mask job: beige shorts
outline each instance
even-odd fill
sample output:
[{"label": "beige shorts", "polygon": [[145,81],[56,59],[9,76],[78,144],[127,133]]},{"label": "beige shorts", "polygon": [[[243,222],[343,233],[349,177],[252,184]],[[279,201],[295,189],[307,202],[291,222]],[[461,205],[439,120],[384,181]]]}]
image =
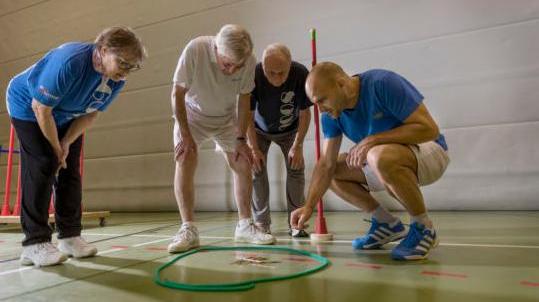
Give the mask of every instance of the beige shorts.
[{"label": "beige shorts", "polygon": [[[450,161],[447,151],[442,148],[439,144],[433,141],[428,142],[417,145],[409,145],[410,149],[412,150],[416,157],[418,165],[417,170],[419,186],[425,186],[433,183],[441,177],[445,171]],[[369,191],[374,192],[383,191],[386,189],[382,182],[378,178],[372,169],[367,164],[362,168],[365,175]]]},{"label": "beige shorts", "polygon": [[[197,146],[208,140],[213,140],[216,146],[216,151],[231,152],[235,152],[236,142],[236,128],[232,119],[223,123],[215,123],[215,119],[202,117],[188,114],[188,123],[191,134]],[[181,134],[178,122],[175,119],[173,136],[174,146],[177,145],[181,138]]]}]

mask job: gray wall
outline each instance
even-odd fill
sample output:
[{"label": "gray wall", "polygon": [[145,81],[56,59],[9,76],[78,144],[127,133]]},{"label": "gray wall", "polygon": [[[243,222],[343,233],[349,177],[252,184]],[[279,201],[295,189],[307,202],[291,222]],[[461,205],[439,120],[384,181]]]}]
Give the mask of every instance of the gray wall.
[{"label": "gray wall", "polygon": [[[86,144],[85,206],[89,209],[134,210],[176,210],[172,190],[173,163],[171,138],[172,130],[170,102],[171,77],[181,50],[189,40],[199,35],[214,34],[223,23],[240,23],[251,31],[259,58],[265,45],[278,41],[288,44],[296,60],[310,66],[309,28],[317,27],[319,61],[330,60],[339,63],[351,74],[375,67],[391,69],[405,76],[418,87],[426,97],[426,104],[445,134],[450,148],[452,163],[441,181],[424,189],[428,206],[433,209],[539,209],[539,121],[539,59],[539,1],[523,0],[370,1],[362,0],[332,1],[276,1],[114,0],[73,1],[69,0],[0,0],[0,98],[5,99],[5,89],[10,78],[30,65],[51,48],[68,41],[91,41],[102,28],[120,24],[134,28],[144,40],[150,56],[142,70],[130,76],[126,87],[115,102],[88,133]],[[235,210],[231,191],[231,178],[220,155],[213,152],[213,144],[205,144],[200,152],[200,164],[197,174],[197,210]],[[272,147],[269,160],[272,209],[284,209],[284,165],[280,151]],[[0,108],[0,144],[7,145],[9,122],[3,102]],[[314,162],[313,135],[312,128],[306,142],[307,175],[309,179]],[[352,209],[329,192],[325,197],[328,209]],[[0,159],[2,185],[5,177],[5,154]]]}]

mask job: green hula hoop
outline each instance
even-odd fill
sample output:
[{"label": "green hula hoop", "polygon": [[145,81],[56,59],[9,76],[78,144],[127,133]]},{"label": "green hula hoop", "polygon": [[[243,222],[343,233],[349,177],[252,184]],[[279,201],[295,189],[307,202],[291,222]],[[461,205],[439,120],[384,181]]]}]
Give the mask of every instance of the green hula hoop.
[{"label": "green hula hoop", "polygon": [[[169,288],[191,291],[206,291],[210,292],[225,291],[242,291],[254,288],[256,283],[285,280],[304,276],[321,270],[329,265],[330,261],[325,257],[302,250],[298,250],[286,247],[272,246],[239,246],[227,247],[205,246],[181,254],[172,260],[162,265],[155,271],[154,278],[154,282],[159,285]],[[226,251],[229,250],[258,250],[283,251],[298,255],[307,256],[321,263],[317,266],[307,270],[292,274],[281,276],[261,278],[233,283],[194,284],[184,283],[179,283],[166,280],[162,280],[160,276],[162,271],[169,266],[181,259],[201,251]]]}]

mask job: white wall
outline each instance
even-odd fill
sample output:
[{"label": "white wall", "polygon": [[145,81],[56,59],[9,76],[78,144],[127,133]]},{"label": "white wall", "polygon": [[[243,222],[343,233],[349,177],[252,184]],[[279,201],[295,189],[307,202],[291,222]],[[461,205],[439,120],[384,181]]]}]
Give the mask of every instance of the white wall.
[{"label": "white wall", "polygon": [[[150,56],[143,70],[131,76],[124,91],[88,134],[86,148],[85,207],[91,209],[134,210],[176,210],[172,190],[173,167],[171,141],[170,80],[181,49],[192,37],[215,33],[223,23],[240,23],[251,31],[259,57],[265,45],[278,41],[289,45],[295,59],[310,66],[309,27],[318,28],[318,61],[330,60],[340,64],[351,74],[375,67],[391,69],[407,77],[425,95],[427,106],[438,122],[448,141],[452,162],[442,180],[424,189],[428,206],[433,209],[539,209],[539,108],[538,102],[539,70],[539,1],[467,0],[410,0],[276,1],[116,0],[73,1],[69,0],[0,0],[0,98],[5,98],[5,89],[10,78],[31,64],[51,48],[67,41],[91,41],[103,27],[120,24],[131,26],[140,34],[148,48]],[[230,176],[220,155],[214,153],[212,144],[206,144],[200,152],[200,165],[197,175],[197,208],[203,210],[234,210]],[[284,187],[285,171],[280,152],[272,147],[269,162],[272,209],[285,209]],[[0,144],[7,145],[9,120],[2,103],[0,114]],[[312,128],[306,141],[307,174],[309,179],[314,157]],[[330,192],[325,198],[329,209],[351,209]],[[5,158],[1,155],[2,177],[4,181]]]}]

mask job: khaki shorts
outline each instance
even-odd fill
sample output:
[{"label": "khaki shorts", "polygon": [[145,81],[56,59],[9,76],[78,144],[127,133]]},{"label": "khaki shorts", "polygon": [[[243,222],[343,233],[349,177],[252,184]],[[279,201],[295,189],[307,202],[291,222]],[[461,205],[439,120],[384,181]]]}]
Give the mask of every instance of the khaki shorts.
[{"label": "khaki shorts", "polygon": [[[412,150],[416,157],[418,165],[417,170],[419,186],[425,186],[433,183],[441,177],[445,171],[450,161],[448,154],[439,144],[433,141],[428,142],[417,145],[409,145],[410,149]],[[362,168],[365,175],[369,192],[375,192],[387,190],[383,184],[378,178],[372,169],[367,164]]]},{"label": "khaki shorts", "polygon": [[[234,152],[236,147],[236,128],[232,119],[224,123],[215,123],[215,119],[207,117],[198,116],[195,114],[190,114],[188,109],[188,123],[191,134],[197,146],[208,140],[213,140],[216,146],[216,151],[230,152]],[[175,120],[173,136],[174,146],[177,145],[181,138],[181,134],[178,122]]]}]

